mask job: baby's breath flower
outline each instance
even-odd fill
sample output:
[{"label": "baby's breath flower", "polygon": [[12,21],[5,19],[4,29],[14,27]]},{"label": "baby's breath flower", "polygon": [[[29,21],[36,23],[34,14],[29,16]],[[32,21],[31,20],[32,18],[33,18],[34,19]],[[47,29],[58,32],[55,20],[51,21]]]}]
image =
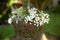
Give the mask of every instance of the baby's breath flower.
[{"label": "baby's breath flower", "polygon": [[35,26],[37,25],[35,24],[34,24]]},{"label": "baby's breath flower", "polygon": [[[10,23],[10,25],[13,21],[14,18],[16,22],[17,23],[23,19],[24,17],[24,22],[27,23],[29,22],[30,24],[34,23],[34,25],[38,27],[40,25],[41,26],[45,24],[43,23],[49,23],[49,15],[48,14],[43,12],[44,11],[40,11],[34,7],[30,9],[28,9],[28,12],[29,14],[25,16],[22,14],[24,10],[23,9],[21,6],[19,9],[15,10],[13,9],[12,13],[12,17],[8,19],[8,23]],[[18,15],[15,15],[16,14]]]},{"label": "baby's breath flower", "polygon": [[[32,8],[27,11],[29,12],[29,15],[25,17],[25,20],[31,21],[30,22],[34,23],[35,26],[39,26],[40,25],[41,26],[41,25],[44,25],[44,23],[48,23],[49,20],[49,15],[47,13],[45,14],[43,11],[38,11],[36,8]],[[32,21],[32,20],[34,20]],[[38,11],[38,12],[37,11]],[[39,13],[38,13],[39,12]]]},{"label": "baby's breath flower", "polygon": [[9,18],[8,21],[9,24],[13,23],[12,22],[12,18]]},{"label": "baby's breath flower", "polygon": [[30,24],[32,24],[31,21]]}]

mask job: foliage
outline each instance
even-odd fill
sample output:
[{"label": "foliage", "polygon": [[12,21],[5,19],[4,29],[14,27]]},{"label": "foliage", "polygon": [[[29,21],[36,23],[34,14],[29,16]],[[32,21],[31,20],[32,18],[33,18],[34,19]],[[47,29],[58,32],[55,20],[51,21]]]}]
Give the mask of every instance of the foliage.
[{"label": "foliage", "polygon": [[5,20],[7,20],[9,16],[7,15],[9,15],[11,11],[9,6],[6,5],[8,4],[10,0],[0,0],[0,24],[5,22]]},{"label": "foliage", "polygon": [[60,5],[56,5],[58,6],[51,7],[49,10],[50,12],[55,13],[60,13]]},{"label": "foliage", "polygon": [[15,34],[13,26],[9,25],[0,25],[0,39],[9,38],[9,37],[13,37]]},{"label": "foliage", "polygon": [[55,36],[60,37],[60,30],[59,32],[60,28],[60,21],[59,23],[60,19],[60,13],[54,13],[47,10],[47,12],[48,12],[50,16],[50,20],[48,25],[45,24],[43,27],[44,32],[45,32],[51,35]]},{"label": "foliage", "polygon": [[11,0],[0,0],[1,3],[7,3]]}]

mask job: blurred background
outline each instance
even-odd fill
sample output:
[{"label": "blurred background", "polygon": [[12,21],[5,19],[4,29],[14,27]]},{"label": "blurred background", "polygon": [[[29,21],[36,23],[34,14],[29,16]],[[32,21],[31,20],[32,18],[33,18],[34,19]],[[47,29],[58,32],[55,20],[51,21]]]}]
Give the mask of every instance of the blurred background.
[{"label": "blurred background", "polygon": [[[59,40],[60,40],[60,0],[30,0],[30,3],[35,7],[40,10],[44,10],[44,12],[48,13],[50,16],[50,20],[49,24],[45,24],[43,27],[44,34],[45,32],[46,34],[48,37],[46,37],[50,40],[56,40],[54,39]],[[15,35],[14,27],[13,26],[8,24],[7,19],[8,21],[9,16],[11,13],[11,7],[13,3],[20,0],[18,0],[0,0],[0,40],[11,40],[9,39]],[[25,6],[27,1],[28,3],[28,0],[21,0],[20,1],[24,1],[20,3],[23,3],[25,2]],[[20,4],[20,5],[21,5],[22,4]]]}]

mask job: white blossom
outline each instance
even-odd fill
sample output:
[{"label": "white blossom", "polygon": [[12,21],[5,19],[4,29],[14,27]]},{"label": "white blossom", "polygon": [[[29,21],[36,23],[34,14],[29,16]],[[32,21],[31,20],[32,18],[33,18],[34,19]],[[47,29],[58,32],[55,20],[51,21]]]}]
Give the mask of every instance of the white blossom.
[{"label": "white blossom", "polygon": [[37,25],[35,24],[34,24],[35,26]]},{"label": "white blossom", "polygon": [[41,26],[45,23],[42,22],[40,22],[40,26]]},{"label": "white blossom", "polygon": [[[41,26],[45,24],[43,23],[47,23],[48,24],[50,19],[48,14],[42,11],[40,11],[34,7],[30,9],[28,9],[28,13],[30,14],[25,16],[21,13],[23,13],[23,8],[21,6],[19,9],[15,10],[13,8],[12,15],[8,20],[8,24],[9,22],[11,24],[13,21],[14,19],[18,25],[18,22],[22,20],[24,17],[24,22],[27,23],[29,22],[29,24],[35,23],[33,24],[38,27],[40,25]],[[17,15],[15,15],[16,12]]]},{"label": "white blossom", "polygon": [[40,20],[40,17],[35,17],[35,20],[38,21]]},{"label": "white blossom", "polygon": [[34,13],[33,14],[37,13],[37,9],[36,8],[32,8],[28,10],[30,14]]},{"label": "white blossom", "polygon": [[16,17],[14,14],[11,18],[12,18],[12,19]]},{"label": "white blossom", "polygon": [[12,18],[9,18],[8,21],[9,24],[13,23],[12,22]]},{"label": "white blossom", "polygon": [[32,24],[31,21],[30,24]]},{"label": "white blossom", "polygon": [[[27,23],[29,21],[34,23],[35,26],[39,26],[40,25],[41,26],[45,24],[43,23],[49,23],[49,15],[48,14],[43,12],[44,11],[39,11],[39,12],[38,14],[37,12],[38,10],[36,8],[32,8],[28,10],[29,14],[29,15],[25,17],[25,20],[27,20]],[[32,22],[32,20],[33,20],[33,21]]]}]

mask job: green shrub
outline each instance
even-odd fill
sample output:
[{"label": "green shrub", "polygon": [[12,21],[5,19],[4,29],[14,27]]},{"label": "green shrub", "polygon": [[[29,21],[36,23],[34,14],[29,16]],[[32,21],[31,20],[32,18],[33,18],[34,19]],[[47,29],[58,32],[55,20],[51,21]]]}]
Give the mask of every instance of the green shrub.
[{"label": "green shrub", "polygon": [[15,34],[13,26],[9,25],[5,26],[6,25],[0,25],[0,39],[9,38],[9,37],[13,37]]},{"label": "green shrub", "polygon": [[60,13],[60,5],[56,5],[58,6],[55,6],[49,9],[50,12],[55,13]]},{"label": "green shrub", "polygon": [[45,25],[47,24],[44,25],[43,30],[47,33],[54,36],[60,37],[60,30],[59,32],[60,28],[60,13],[53,13],[48,11],[49,15],[50,15],[50,19],[49,24]]}]

